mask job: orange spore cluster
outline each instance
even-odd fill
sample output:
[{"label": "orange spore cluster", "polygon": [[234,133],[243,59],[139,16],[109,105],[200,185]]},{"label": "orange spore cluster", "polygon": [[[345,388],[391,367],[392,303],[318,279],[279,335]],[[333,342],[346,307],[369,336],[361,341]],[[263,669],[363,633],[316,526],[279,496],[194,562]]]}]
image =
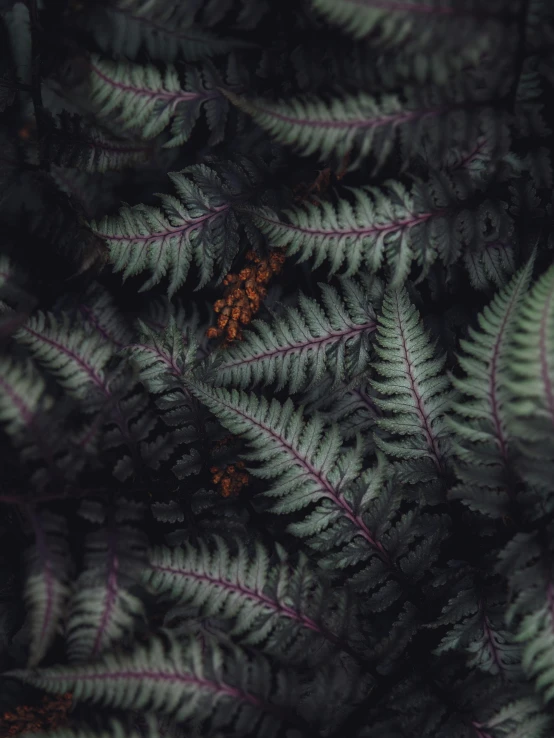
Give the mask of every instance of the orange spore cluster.
[{"label": "orange spore cluster", "polygon": [[0,738],[5,738],[25,732],[36,732],[54,729],[64,726],[68,719],[68,712],[72,703],[72,694],[68,692],[60,696],[43,695],[41,705],[33,706],[18,706],[14,712],[7,711],[0,719]]},{"label": "orange spore cluster", "polygon": [[27,122],[18,130],[17,134],[21,141],[26,141],[34,137],[35,133],[35,126],[34,122]]},{"label": "orange spore cluster", "polygon": [[275,249],[270,252],[268,259],[263,259],[253,251],[249,251],[246,255],[246,260],[250,263],[237,274],[230,273],[224,278],[223,283],[226,287],[224,297],[215,302],[214,309],[218,314],[217,327],[210,327],[205,334],[210,338],[219,337],[225,335],[224,345],[242,338],[241,325],[248,325],[260,308],[261,302],[267,293],[266,285],[274,275],[281,271],[285,258],[284,252],[280,249]]},{"label": "orange spore cluster", "polygon": [[214,465],[210,469],[213,483],[219,485],[220,490],[222,497],[228,497],[232,495],[237,495],[244,486],[248,485],[249,481],[249,475],[244,470],[244,462],[239,461],[232,465],[227,465],[224,470]]}]

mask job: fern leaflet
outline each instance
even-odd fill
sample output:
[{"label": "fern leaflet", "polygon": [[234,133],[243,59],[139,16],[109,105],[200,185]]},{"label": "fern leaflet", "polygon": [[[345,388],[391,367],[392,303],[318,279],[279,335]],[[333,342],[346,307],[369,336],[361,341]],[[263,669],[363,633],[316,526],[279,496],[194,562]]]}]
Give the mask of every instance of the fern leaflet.
[{"label": "fern leaflet", "polygon": [[272,242],[287,249],[289,255],[300,254],[299,261],[313,259],[312,268],[317,268],[325,261],[329,262],[331,275],[343,267],[346,276],[362,273],[364,265],[374,274],[386,264],[391,274],[391,287],[399,287],[404,283],[414,262],[421,267],[420,279],[424,278],[437,257],[447,266],[453,265],[464,251],[475,261],[483,258],[482,251],[494,251],[494,240],[509,240],[509,225],[502,205],[486,201],[478,208],[468,207],[460,200],[454,183],[448,177],[436,175],[427,184],[416,180],[410,190],[395,180],[387,180],[379,187],[348,188],[354,202],[341,197],[336,205],[326,201],[285,211],[285,220],[267,208],[253,210],[253,221]]},{"label": "fern leaflet", "polygon": [[510,364],[513,374],[509,387],[513,394],[509,407],[509,413],[513,420],[512,427],[523,456],[520,468],[525,478],[536,488],[542,492],[543,501],[536,513],[542,515],[545,511],[544,505],[551,510],[554,504],[552,493],[552,470],[554,466],[554,446],[552,442],[552,432],[554,425],[554,267],[550,267],[535,284],[522,306],[515,335]]},{"label": "fern leaflet", "polygon": [[509,285],[500,292],[478,317],[479,330],[469,328],[470,340],[461,340],[461,347],[466,353],[459,357],[459,364],[466,374],[464,378],[452,377],[453,386],[464,395],[463,400],[452,405],[453,412],[447,422],[454,432],[453,449],[458,459],[457,474],[462,483],[449,493],[453,498],[462,499],[470,508],[496,516],[508,515],[507,503],[514,490],[514,443],[508,428],[507,415],[509,395],[506,383],[511,359],[511,345],[522,302],[529,284],[533,263],[531,259],[513,278]]},{"label": "fern leaflet", "polygon": [[315,300],[299,295],[299,308],[288,308],[270,324],[262,321],[254,321],[252,330],[245,332],[244,340],[225,350],[216,365],[215,380],[218,384],[243,388],[261,383],[265,385],[276,382],[277,389],[288,388],[290,392],[298,392],[320,381],[327,371],[333,371],[335,385],[366,369],[369,351],[369,337],[375,329],[375,315],[367,294],[361,285],[345,279],[341,284],[343,298],[332,286],[320,284],[324,308]]},{"label": "fern leaflet", "polygon": [[29,556],[29,573],[26,581],[24,594],[30,614],[30,646],[28,666],[33,668],[43,659],[54,640],[59,629],[69,593],[68,581],[71,565],[66,537],[67,532],[65,519],[49,512],[38,513],[31,511],[31,519],[35,536],[35,541]]},{"label": "fern leaflet", "polygon": [[[379,430],[393,436],[390,441],[381,434],[375,436],[376,444],[387,454],[394,458],[410,460],[404,472],[410,477],[414,471],[417,476],[418,461],[430,462],[441,475],[446,470],[449,456],[448,438],[450,434],[444,417],[452,402],[448,379],[442,373],[446,357],[437,357],[434,348],[424,330],[418,312],[411,303],[406,290],[388,290],[385,296],[375,341],[375,350],[379,358],[374,365],[383,380],[372,380],[371,385],[381,396],[375,398],[375,403],[383,412],[383,416],[375,420]],[[400,436],[401,440],[393,440],[395,436]]]},{"label": "fern leaflet", "polygon": [[202,644],[198,641],[178,642],[167,631],[164,639],[154,637],[145,647],[138,647],[130,653],[107,653],[97,661],[75,666],[56,666],[36,671],[16,671],[7,673],[45,691],[57,693],[71,691],[75,700],[83,699],[115,708],[158,712],[188,723],[192,729],[208,728],[211,734],[232,724],[235,731],[249,733],[257,728],[262,735],[273,738],[282,726],[285,715],[294,720],[290,704],[295,685],[292,674],[280,674],[275,681],[269,663],[260,657],[248,656],[237,648],[227,646],[224,650],[214,642]]},{"label": "fern leaflet", "polygon": [[349,171],[359,168],[368,156],[372,155],[374,171],[378,171],[395,151],[405,163],[421,155],[429,162],[444,159],[450,147],[459,143],[469,147],[478,139],[482,123],[494,123],[494,128],[503,130],[504,116],[496,113],[486,103],[486,93],[476,88],[476,92],[452,86],[447,97],[444,90],[431,88],[404,90],[402,99],[398,94],[385,93],[378,97],[362,92],[355,94],[346,93],[329,101],[313,96],[305,96],[274,102],[259,98],[247,99],[228,89],[222,89],[223,94],[236,106],[252,117],[254,121],[280,143],[293,147],[303,156],[317,155],[324,161],[330,160],[338,165],[347,156],[352,155]]},{"label": "fern leaflet", "polygon": [[[194,546],[187,542],[183,548],[156,548],[151,551],[149,567],[143,572],[143,582],[158,594],[167,593],[175,600],[200,608],[203,617],[223,619],[231,623],[229,634],[239,642],[255,646],[282,659],[305,659],[311,642],[344,649],[355,636],[352,609],[346,607],[345,594],[335,595],[314,574],[303,555],[292,564],[281,547],[277,547],[277,556],[271,556],[261,544],[256,542],[251,551],[238,539],[232,543],[233,555],[224,540],[216,535],[211,542],[201,540]],[[324,651],[315,648],[314,658],[324,657]],[[353,620],[349,623],[345,619],[349,610]]]},{"label": "fern leaflet", "polygon": [[[163,75],[153,66],[141,66],[124,61],[114,62],[92,55],[90,65],[89,88],[86,93],[93,110],[99,118],[111,119],[125,131],[134,131],[144,139],[152,139],[171,124],[171,137],[163,146],[168,147],[181,146],[190,136],[204,108],[211,134],[208,145],[214,145],[223,139],[228,111],[228,101],[219,89],[224,83],[215,67],[206,61],[199,67],[188,67],[185,88],[182,88],[176,68],[168,65]],[[228,84],[232,85],[237,81],[230,63],[227,76]]]},{"label": "fern leaflet", "polygon": [[69,613],[66,630],[66,642],[69,660],[83,662],[96,658],[131,632],[137,619],[144,615],[142,601],[130,591],[132,586],[139,579],[140,567],[146,562],[146,540],[135,527],[119,523],[130,515],[121,502],[115,515],[110,510],[106,527],[91,533],[87,536],[84,569],[77,580],[75,590],[69,604]]}]

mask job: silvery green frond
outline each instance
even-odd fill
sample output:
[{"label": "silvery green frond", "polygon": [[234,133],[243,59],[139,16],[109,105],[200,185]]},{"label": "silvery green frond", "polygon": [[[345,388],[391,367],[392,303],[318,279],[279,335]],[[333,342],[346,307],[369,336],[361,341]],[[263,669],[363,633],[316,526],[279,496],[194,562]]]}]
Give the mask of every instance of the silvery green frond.
[{"label": "silvery green frond", "polygon": [[223,648],[210,641],[202,644],[195,640],[176,641],[167,630],[162,638],[151,638],[147,645],[135,647],[131,652],[109,652],[96,661],[74,666],[55,666],[37,670],[7,672],[12,676],[48,692],[59,693],[71,691],[75,700],[85,700],[101,706],[167,715],[187,724],[193,730],[209,726],[210,733],[232,726],[240,734],[256,733],[273,738],[284,724],[295,721],[294,706],[295,681],[292,674],[272,670],[266,660],[230,646]]},{"label": "silvery green frond", "polygon": [[329,285],[320,284],[322,307],[318,300],[299,294],[297,307],[287,307],[270,322],[254,321],[250,330],[245,331],[243,340],[226,349],[217,365],[215,381],[220,385],[244,388],[248,386],[276,384],[277,391],[286,387],[294,394],[320,382],[327,373],[332,374],[335,386],[344,383],[351,375],[361,373],[368,364],[371,336],[376,327],[374,310],[369,297],[361,285],[352,280],[341,281],[340,291]]},{"label": "silvery green frond", "polygon": [[187,541],[179,548],[156,547],[150,553],[150,564],[143,572],[142,580],[149,589],[159,595],[164,594],[177,602],[197,607],[202,617],[224,620],[228,625],[228,634],[234,641],[254,646],[284,661],[322,660],[329,657],[329,650],[352,652],[352,644],[356,639],[356,627],[352,603],[348,602],[344,592],[334,592],[303,555],[292,560],[280,546],[272,555],[258,540],[249,546],[236,537],[228,543],[218,536],[210,536],[193,545]]},{"label": "silvery green frond", "polygon": [[409,481],[411,466],[415,479],[428,467],[433,468],[440,476],[447,471],[450,461],[450,432],[445,420],[445,414],[449,411],[452,399],[450,383],[444,372],[445,357],[438,355],[421,322],[420,316],[410,301],[407,290],[391,290],[385,296],[376,334],[375,349],[378,359],[374,363],[375,370],[383,379],[372,379],[371,386],[379,393],[374,402],[383,414],[376,421],[378,432],[374,438],[378,447],[391,458],[405,461],[403,475]]}]

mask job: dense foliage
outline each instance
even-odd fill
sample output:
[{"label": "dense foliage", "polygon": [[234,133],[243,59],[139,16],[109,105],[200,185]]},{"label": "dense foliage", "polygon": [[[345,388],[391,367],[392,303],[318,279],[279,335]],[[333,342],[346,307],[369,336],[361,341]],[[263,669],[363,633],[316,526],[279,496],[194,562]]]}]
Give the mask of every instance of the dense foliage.
[{"label": "dense foliage", "polygon": [[365,738],[546,738],[554,734],[554,364],[553,162],[554,6],[550,0],[305,0],[289,3],[260,0],[1,0],[0,135],[0,696],[0,736],[40,727],[56,738],[212,737]]}]

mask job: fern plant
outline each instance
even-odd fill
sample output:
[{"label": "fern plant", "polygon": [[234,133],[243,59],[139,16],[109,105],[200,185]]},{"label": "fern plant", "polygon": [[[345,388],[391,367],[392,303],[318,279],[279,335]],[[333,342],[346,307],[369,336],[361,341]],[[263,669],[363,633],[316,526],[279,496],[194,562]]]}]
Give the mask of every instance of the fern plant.
[{"label": "fern plant", "polygon": [[265,0],[105,0],[97,4],[7,0],[0,3],[3,60],[0,64],[0,449],[2,455],[0,571],[0,733],[46,693],[72,704],[44,735],[62,738],[222,736],[312,738],[547,738],[554,733],[553,416],[552,107],[554,12],[549,0],[438,0],[269,3]]}]

